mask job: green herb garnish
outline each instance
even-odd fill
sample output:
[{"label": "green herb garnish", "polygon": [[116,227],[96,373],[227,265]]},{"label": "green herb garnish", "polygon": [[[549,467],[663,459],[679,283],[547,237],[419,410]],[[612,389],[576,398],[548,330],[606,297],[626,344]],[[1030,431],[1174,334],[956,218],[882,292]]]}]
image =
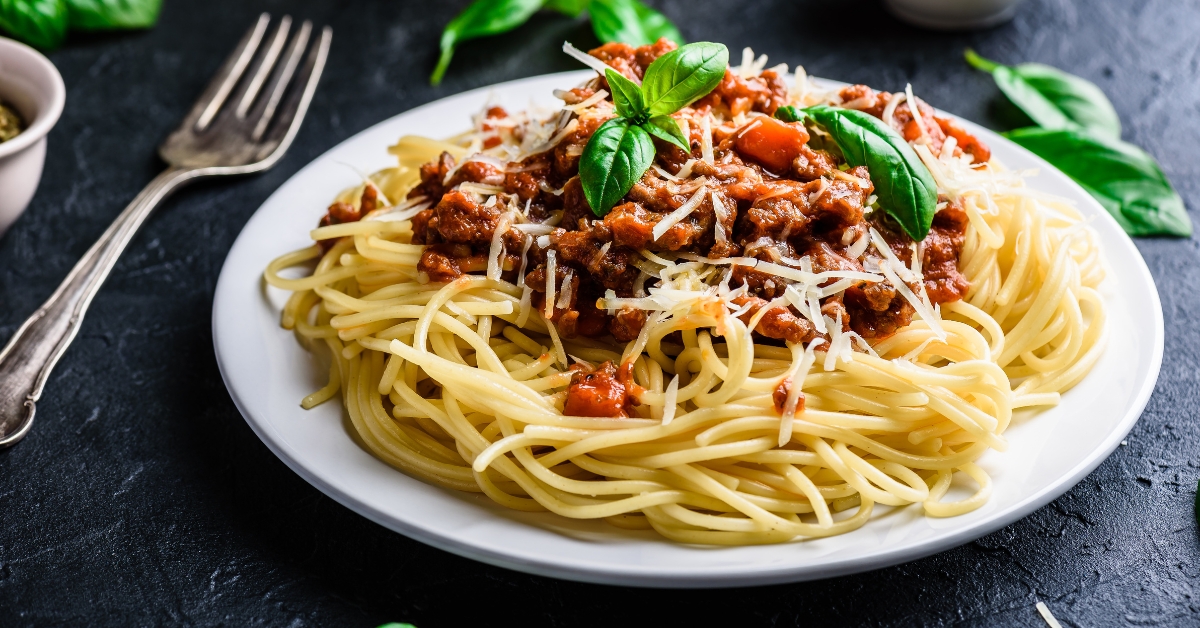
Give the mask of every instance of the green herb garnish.
[{"label": "green herb garnish", "polygon": [[65,38],[68,28],[87,31],[96,30],[142,28],[153,26],[157,19],[161,6],[161,0],[0,0],[0,29],[16,38],[36,47],[48,50],[58,47]]},{"label": "green herb garnish", "polygon": [[540,8],[575,17],[585,11],[589,11],[595,36],[603,42],[621,42],[633,45],[650,44],[662,37],[680,43],[685,42],[680,33],[666,17],[636,0],[476,0],[445,27],[440,42],[441,51],[437,65],[430,78],[431,84],[438,85],[444,76],[458,44],[468,40],[507,32],[523,24]]},{"label": "green herb garnish", "polygon": [[786,122],[810,121],[821,126],[832,138],[851,167],[866,166],[871,175],[880,206],[897,221],[906,234],[915,241],[921,241],[927,236],[936,210],[937,188],[931,174],[904,138],[882,121],[865,112],[821,105],[800,109],[791,106],[779,107],[774,116]]},{"label": "green herb garnish", "polygon": [[1128,234],[1136,236],[1159,235],[1191,236],[1192,225],[1183,202],[1153,158],[1137,147],[1120,140],[1121,127],[1115,109],[1099,87],[1083,79],[1042,64],[1026,63],[1010,67],[986,59],[967,48],[965,58],[972,66],[990,73],[1000,90],[1038,126],[1008,131],[1004,135],[1043,158],[1075,180],[1111,214]]},{"label": "green herb garnish", "polygon": [[720,83],[728,63],[728,51],[723,44],[699,42],[683,46],[656,59],[647,69],[640,86],[611,69],[606,71],[618,116],[605,122],[590,138],[580,161],[579,174],[586,200],[596,215],[602,217],[628,192],[650,166],[656,154],[651,135],[672,143],[690,153],[690,146],[680,127],[670,115],[709,93]]}]

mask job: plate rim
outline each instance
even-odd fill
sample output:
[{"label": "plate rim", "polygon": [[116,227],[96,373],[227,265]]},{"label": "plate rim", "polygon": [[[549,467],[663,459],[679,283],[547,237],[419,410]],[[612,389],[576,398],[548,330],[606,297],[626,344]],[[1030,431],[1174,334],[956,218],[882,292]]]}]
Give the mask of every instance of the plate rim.
[{"label": "plate rim", "polygon": [[[1165,342],[1165,333],[1161,299],[1149,268],[1134,242],[1099,204],[1068,176],[1063,178],[1101,220],[1111,223],[1137,262],[1133,270],[1149,287],[1151,309],[1155,315],[1147,375],[1136,388],[1129,409],[1099,446],[1053,483],[966,527],[914,544],[822,565],[818,570],[806,571],[793,564],[760,568],[755,571],[667,572],[656,566],[628,564],[616,569],[605,565],[581,565],[578,560],[537,560],[460,540],[387,513],[333,485],[299,461],[285,444],[254,418],[231,380],[221,348],[219,314],[233,274],[229,262],[251,220],[293,181],[343,146],[399,118],[435,108],[447,100],[482,96],[500,88],[518,87],[522,83],[561,78],[565,81],[590,75],[588,69],[538,75],[502,82],[456,93],[392,115],[345,138],[308,162],[273,191],[251,215],[230,248],[215,284],[212,312],[212,330],[214,350],[222,381],[239,412],[262,442],[296,474],[336,502],[386,528],[436,548],[491,565],[536,575],[589,583],[669,589],[767,585],[829,578],[887,567],[940,553],[985,536],[1033,513],[1069,491],[1108,458],[1140,418],[1155,389],[1160,374]],[[966,124],[971,131],[984,131],[990,142],[1004,144],[1025,154],[1045,170],[1062,174],[1054,166],[999,134],[966,119],[939,109],[939,113]],[[847,85],[838,81],[813,76],[814,80],[830,85]]]}]

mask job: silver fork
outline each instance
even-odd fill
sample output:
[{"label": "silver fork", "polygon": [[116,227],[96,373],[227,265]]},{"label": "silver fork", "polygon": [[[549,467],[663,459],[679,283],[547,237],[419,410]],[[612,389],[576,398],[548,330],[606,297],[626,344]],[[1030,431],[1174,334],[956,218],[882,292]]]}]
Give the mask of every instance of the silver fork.
[{"label": "silver fork", "polygon": [[182,184],[201,177],[260,172],[274,165],[288,148],[300,126],[326,61],[332,33],[326,26],[314,37],[312,24],[306,20],[289,39],[293,20],[285,15],[267,37],[270,16],[264,13],[245,35],[177,129],[159,146],[159,155],[170,166],[147,185],[80,260],[52,296],[19,329],[0,354],[0,449],[13,445],[29,433],[37,404],[51,371],[77,333],[89,305],[133,236],[157,205]]}]

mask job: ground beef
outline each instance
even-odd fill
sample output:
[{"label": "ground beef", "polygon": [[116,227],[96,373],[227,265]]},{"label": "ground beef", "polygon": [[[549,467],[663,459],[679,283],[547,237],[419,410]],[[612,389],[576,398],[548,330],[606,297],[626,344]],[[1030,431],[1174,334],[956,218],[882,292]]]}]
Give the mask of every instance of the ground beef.
[{"label": "ground beef", "polygon": [[[816,330],[812,323],[796,314],[789,307],[781,306],[776,306],[769,309],[758,322],[755,331],[764,337],[785,340],[792,343],[803,342],[809,342],[817,336]],[[758,312],[769,303],[767,300],[755,297],[743,296],[734,300],[736,304],[742,306],[749,304],[750,308],[738,318],[748,325]]]},{"label": "ground beef", "polygon": [[[806,256],[814,272],[861,271],[883,261],[872,247],[855,259],[847,249],[875,226],[898,259],[908,265],[916,246],[880,212],[863,214],[874,186],[866,167],[849,168],[837,152],[813,147],[805,125],[766,118],[786,101],[786,85],[773,70],[747,79],[729,70],[713,93],[672,115],[690,129],[690,152],[656,139],[656,168],[649,169],[620,202],[601,218],[589,206],[578,175],[579,157],[594,131],[613,114],[604,109],[557,121],[570,131],[556,147],[502,168],[486,161],[469,160],[459,165],[448,153],[420,169],[420,182],[408,197],[426,196],[432,206],[413,217],[413,242],[427,245],[417,268],[431,281],[442,282],[485,269],[492,236],[507,208],[518,207],[533,221],[542,221],[562,209],[560,221],[548,241],[531,247],[525,280],[532,291],[532,307],[544,312],[548,246],[556,251],[555,298],[569,289],[572,297],[550,317],[563,337],[610,335],[619,342],[632,342],[647,323],[647,312],[626,306],[612,313],[597,309],[596,302],[610,290],[623,299],[634,297],[642,251],[687,253],[715,258],[743,256],[796,269]],[[911,323],[915,310],[888,282],[863,282],[821,300],[820,314],[867,338],[882,338]],[[970,286],[958,268],[967,220],[962,208],[942,198],[931,231],[921,246],[923,283],[911,282],[914,292],[924,288],[933,303],[943,303],[963,298]],[[732,286],[747,289],[736,303],[750,306],[739,318],[748,324],[766,306],[754,329],[757,337],[789,342],[810,342],[819,336],[814,324],[785,302],[769,303],[785,293],[786,281],[740,262],[731,265]],[[950,136],[979,163],[989,159],[988,148],[952,121],[938,117],[931,107],[901,102],[891,119],[896,130],[911,140],[926,134],[935,153]],[[569,415],[616,416],[628,411],[628,394],[617,391],[621,374],[609,364],[574,377],[567,400]],[[641,79],[652,61],[676,46],[662,39],[649,47],[607,43],[590,53],[629,78]],[[737,129],[714,128],[712,162],[701,160],[700,116],[713,110],[727,117],[745,113],[748,123]],[[845,104],[880,117],[893,95],[853,85],[840,92]],[[701,176],[705,187],[693,210],[655,239],[654,228],[696,194]],[[328,225],[357,219],[376,203],[363,197],[360,211],[346,203],[329,208]],[[517,269],[525,235],[513,227],[503,237],[507,267]],[[599,77],[561,95],[566,103],[579,103],[609,85]],[[479,122],[485,134],[521,133],[498,123],[509,115],[495,107]],[[490,201],[455,187],[464,181],[504,189]],[[676,180],[686,163],[691,172],[686,181]],[[516,281],[516,269],[502,275]],[[723,242],[716,241],[718,219]]]},{"label": "ground beef", "polygon": [[616,340],[620,342],[630,342],[636,339],[647,320],[647,314],[644,310],[640,310],[629,307],[624,307],[617,311],[609,327],[610,331]]},{"label": "ground beef", "polygon": [[452,190],[443,195],[435,210],[438,221],[438,230],[447,242],[474,244],[490,244],[493,233],[498,225],[502,212],[496,205],[488,206],[479,204],[471,194],[456,190]]},{"label": "ground beef", "polygon": [[922,266],[925,288],[931,302],[936,304],[959,300],[967,294],[970,284],[964,275],[958,270],[958,263],[965,236],[965,230],[967,219],[965,212],[956,205],[949,205],[934,215],[933,225],[928,236],[923,242]]}]

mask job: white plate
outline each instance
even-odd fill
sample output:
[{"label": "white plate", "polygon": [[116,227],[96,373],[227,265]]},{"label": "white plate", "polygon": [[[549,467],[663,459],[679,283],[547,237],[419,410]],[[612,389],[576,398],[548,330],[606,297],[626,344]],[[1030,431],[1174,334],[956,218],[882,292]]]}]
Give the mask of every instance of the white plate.
[{"label": "white plate", "polygon": [[1007,453],[988,452],[980,463],[994,479],[994,496],[983,508],[958,518],[924,518],[917,505],[902,509],[877,508],[877,515],[865,527],[842,536],[777,545],[733,548],[692,547],[671,543],[649,532],[630,533],[599,522],[571,521],[551,515],[516,513],[479,497],[431,486],[391,468],[359,447],[346,431],[340,403],[332,402],[306,412],[298,401],[323,384],[324,371],[277,322],[286,293],[265,286],[260,274],[272,258],[310,243],[307,235],[337,193],[360,180],[354,170],[369,172],[394,164],[384,149],[402,135],[452,136],[490,99],[512,108],[553,104],[552,89],[571,86],[586,78],[586,71],[519,80],[454,96],[391,118],[352,137],[309,164],[272,195],[247,224],[229,253],[216,288],[213,318],[214,345],[222,375],[236,405],[259,437],[292,469],[324,493],[375,522],[430,545],[483,562],[536,574],[601,583],[665,587],[706,587],[748,585],[822,578],[883,567],[929,555],[974,540],[1031,513],[1071,488],[1104,460],[1133,426],[1153,390],[1163,353],[1163,321],[1159,299],[1149,271],[1131,240],[1083,190],[1039,158],[995,134],[968,123],[1010,168],[1039,168],[1034,187],[1072,199],[1092,220],[1113,273],[1102,289],[1110,309],[1110,345],[1092,372],[1063,398],[1062,405],[1015,423],[1006,433],[1011,448]]}]

